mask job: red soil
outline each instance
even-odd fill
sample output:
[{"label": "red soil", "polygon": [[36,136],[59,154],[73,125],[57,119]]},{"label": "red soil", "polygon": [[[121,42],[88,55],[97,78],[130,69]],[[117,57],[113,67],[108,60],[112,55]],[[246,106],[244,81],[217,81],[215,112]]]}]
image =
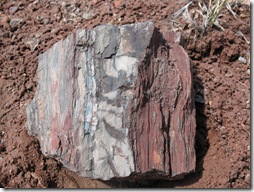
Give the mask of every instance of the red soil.
[{"label": "red soil", "polygon": [[[103,182],[80,177],[62,167],[60,163],[43,155],[40,150],[40,146],[37,139],[28,135],[25,126],[26,119],[25,110],[27,104],[31,102],[37,85],[36,73],[38,62],[37,56],[45,51],[58,41],[79,28],[90,27],[105,23],[122,24],[140,21],[153,20],[160,30],[170,29],[170,15],[181,8],[186,2],[182,1],[154,0],[139,1],[131,0],[94,0],[90,1],[74,0],[57,1],[37,0],[23,0],[15,1],[1,0],[0,5],[0,121],[0,187],[13,188],[49,187],[72,188],[143,187],[172,187],[195,188],[250,188],[250,63],[248,63],[250,48],[249,44],[236,32],[240,30],[246,38],[250,41],[250,6],[242,5],[235,10],[245,24],[235,18],[225,9],[220,23],[226,30],[213,29],[203,36],[194,38],[195,33],[190,34],[188,27],[184,27],[183,44],[192,60],[193,68],[194,87],[196,91],[197,127],[196,143],[197,161],[197,171],[178,181],[144,181],[137,183],[131,183]],[[248,62],[239,61],[239,57],[245,58]],[[19,17],[23,20],[12,20]]]}]

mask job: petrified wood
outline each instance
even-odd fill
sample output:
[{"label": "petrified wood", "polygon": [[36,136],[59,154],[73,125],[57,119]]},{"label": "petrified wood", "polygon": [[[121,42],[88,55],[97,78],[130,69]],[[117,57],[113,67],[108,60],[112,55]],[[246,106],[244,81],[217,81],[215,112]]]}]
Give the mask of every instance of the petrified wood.
[{"label": "petrified wood", "polygon": [[84,177],[96,178],[106,180],[113,178],[140,177],[150,174],[152,178],[177,178],[195,170],[195,152],[194,148],[195,136],[195,109],[193,97],[191,67],[189,57],[179,43],[179,34],[171,32],[160,34],[152,22],[147,22],[120,26],[110,25],[97,26],[93,29],[84,29],[70,35],[39,56],[38,77],[38,87],[33,100],[27,108],[27,126],[30,134],[38,137],[41,145],[41,149],[44,154],[58,159],[64,166]]}]

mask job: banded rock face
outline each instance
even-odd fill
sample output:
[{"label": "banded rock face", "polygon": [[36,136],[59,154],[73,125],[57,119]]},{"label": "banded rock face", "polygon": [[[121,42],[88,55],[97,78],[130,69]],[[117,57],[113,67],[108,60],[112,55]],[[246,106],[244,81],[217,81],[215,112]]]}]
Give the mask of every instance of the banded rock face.
[{"label": "banded rock face", "polygon": [[46,155],[56,158],[66,167],[84,177],[96,178],[106,180],[113,178],[138,177],[149,174],[155,178],[163,177],[172,178],[186,174],[195,170],[195,152],[194,148],[195,134],[195,109],[193,97],[191,71],[190,62],[188,56],[181,46],[177,44],[178,33],[166,33],[162,36],[151,22],[146,22],[121,26],[107,25],[97,26],[97,28],[80,30],[70,35],[66,39],[59,42],[39,57],[38,75],[39,79],[38,87],[33,100],[27,108],[27,125],[29,134],[37,136],[40,142],[42,152]]}]

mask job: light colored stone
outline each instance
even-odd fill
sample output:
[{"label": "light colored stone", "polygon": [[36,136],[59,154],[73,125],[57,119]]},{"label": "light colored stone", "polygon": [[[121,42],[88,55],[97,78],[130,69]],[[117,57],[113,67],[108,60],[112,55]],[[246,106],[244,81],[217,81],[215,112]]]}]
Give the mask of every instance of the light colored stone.
[{"label": "light colored stone", "polygon": [[23,25],[24,21],[22,18],[15,18],[10,21],[10,25],[12,29],[17,29],[21,27]]}]

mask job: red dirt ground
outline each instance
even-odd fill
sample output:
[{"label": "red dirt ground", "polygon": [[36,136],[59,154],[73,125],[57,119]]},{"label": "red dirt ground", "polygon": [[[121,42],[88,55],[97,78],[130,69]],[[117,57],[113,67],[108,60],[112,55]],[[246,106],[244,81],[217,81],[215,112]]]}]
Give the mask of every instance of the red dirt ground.
[{"label": "red dirt ground", "polygon": [[[240,5],[234,9],[241,21],[234,18],[226,9],[221,18],[221,24],[225,30],[221,31],[214,28],[205,35],[200,37],[196,36],[197,32],[190,32],[187,25],[183,27],[183,45],[192,59],[194,84],[196,92],[197,126],[196,144],[197,158],[197,171],[178,181],[144,181],[137,183],[104,182],[80,177],[62,167],[60,163],[50,158],[44,156],[41,152],[38,140],[28,135],[25,126],[26,119],[25,108],[32,100],[37,84],[37,78],[36,73],[38,62],[37,56],[45,51],[58,41],[79,28],[92,27],[104,23],[121,24],[131,23],[139,21],[153,20],[160,30],[172,29],[170,23],[170,15],[185,5],[189,1],[147,0],[136,1],[132,0],[92,0],[88,1],[76,0],[61,0],[57,1],[41,0],[24,0],[16,1],[1,0],[0,5],[0,122],[0,187],[11,188],[37,188],[48,187],[71,188],[145,187],[210,188],[250,188],[250,64],[249,60],[250,52],[250,45],[236,32],[240,30],[246,38],[250,41],[250,7],[246,5]],[[239,61],[239,57],[245,58],[247,62]],[[17,21],[13,18],[23,19]]]}]

